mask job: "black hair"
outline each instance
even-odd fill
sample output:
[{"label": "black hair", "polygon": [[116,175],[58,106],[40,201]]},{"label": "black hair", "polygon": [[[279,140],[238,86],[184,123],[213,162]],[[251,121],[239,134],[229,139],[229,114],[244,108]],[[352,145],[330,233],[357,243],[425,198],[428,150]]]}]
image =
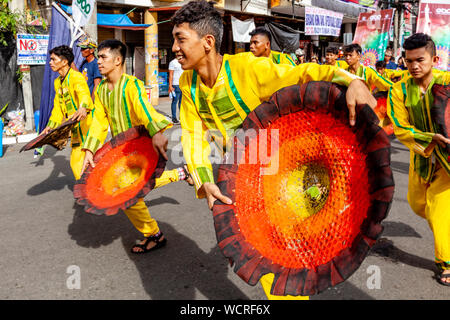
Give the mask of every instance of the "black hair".
[{"label": "black hair", "polygon": [[381,68],[386,68],[386,62],[383,60],[379,60],[381,61],[377,61],[375,65],[376,69]]},{"label": "black hair", "polygon": [[124,64],[126,56],[127,51],[127,47],[125,44],[118,40],[114,39],[108,39],[101,42],[98,47],[98,52],[101,50],[106,49],[110,49],[111,51],[115,51],[121,55],[122,59],[122,65]]},{"label": "black hair", "polygon": [[403,47],[406,50],[412,50],[420,48],[425,47],[427,51],[431,54],[432,57],[436,55],[436,46],[434,42],[430,36],[426,34],[422,33],[416,33],[407,38],[404,42]]},{"label": "black hair", "polygon": [[55,55],[68,61],[68,63],[69,67],[74,60],[73,49],[66,45],[62,45],[60,46],[55,47],[49,51],[49,54],[55,54]]},{"label": "black hair", "polygon": [[220,50],[223,33],[223,21],[220,12],[214,8],[215,2],[203,0],[197,1],[190,1],[175,12],[171,19],[172,23],[177,26],[183,23],[188,23],[190,28],[196,31],[199,36],[203,37],[207,35],[212,35],[215,39],[215,48],[218,53]]},{"label": "black hair", "polygon": [[268,31],[263,27],[258,27],[249,33],[250,36],[258,35],[262,35],[267,37],[270,43],[272,41],[272,37],[269,31]]},{"label": "black hair", "polygon": [[356,43],[354,43],[345,46],[343,51],[345,52],[343,53],[350,53],[354,51],[355,51],[359,54],[363,53],[362,52],[362,49],[360,45]]},{"label": "black hair", "polygon": [[331,53],[337,55],[339,54],[339,51],[337,47],[329,47],[326,49],[326,53]]}]

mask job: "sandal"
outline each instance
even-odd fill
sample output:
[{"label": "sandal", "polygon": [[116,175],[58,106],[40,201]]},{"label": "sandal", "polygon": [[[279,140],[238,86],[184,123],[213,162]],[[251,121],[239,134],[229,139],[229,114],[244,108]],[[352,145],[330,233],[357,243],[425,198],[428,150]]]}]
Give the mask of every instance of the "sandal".
[{"label": "sandal", "polygon": [[[163,237],[163,233],[160,231],[154,235],[147,237],[146,238],[144,243],[135,245],[131,248],[131,252],[135,254],[140,254],[147,253],[153,250],[155,250],[164,246],[167,241],[164,237],[161,241],[161,237]],[[148,246],[150,242],[154,242],[156,244],[152,247],[148,249]],[[134,251],[135,248],[139,248],[143,251]]]},{"label": "sandal", "polygon": [[450,286],[450,282],[446,282],[442,280],[445,279],[446,279],[450,278],[450,273],[445,274],[441,273],[437,278],[437,281],[441,284],[446,286]]},{"label": "sandal", "polygon": [[185,164],[182,168],[184,172],[185,175],[185,179],[184,179],[190,186],[194,186],[194,183],[191,175],[190,174],[186,165]]}]

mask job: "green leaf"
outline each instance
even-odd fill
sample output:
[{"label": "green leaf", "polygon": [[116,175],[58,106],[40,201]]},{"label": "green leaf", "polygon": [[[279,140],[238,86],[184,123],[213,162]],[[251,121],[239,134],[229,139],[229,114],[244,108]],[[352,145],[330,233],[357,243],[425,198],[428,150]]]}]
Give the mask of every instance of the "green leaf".
[{"label": "green leaf", "polygon": [[9,104],[8,102],[0,111],[0,116],[2,116],[2,115],[6,110]]}]

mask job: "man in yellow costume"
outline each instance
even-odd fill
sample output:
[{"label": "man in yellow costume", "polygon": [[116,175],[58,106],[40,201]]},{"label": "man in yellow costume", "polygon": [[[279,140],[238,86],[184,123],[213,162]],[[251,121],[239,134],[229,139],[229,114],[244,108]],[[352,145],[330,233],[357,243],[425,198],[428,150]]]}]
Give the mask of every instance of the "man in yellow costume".
[{"label": "man in yellow costume", "polygon": [[327,65],[334,65],[341,68],[346,69],[348,68],[348,64],[344,61],[342,60],[338,60],[339,55],[339,51],[337,47],[328,47],[326,50],[326,57],[325,55]]},{"label": "man in yellow costume", "polygon": [[[180,79],[180,86],[183,96],[180,113],[183,151],[190,172],[193,178],[198,199],[206,197],[210,210],[217,199],[231,205],[231,200],[222,194],[215,182],[211,163],[209,157],[211,151],[206,134],[218,145],[220,151],[230,141],[229,137],[240,127],[248,114],[276,91],[284,87],[316,80],[332,81],[336,83],[349,86],[346,97],[349,105],[351,126],[355,123],[355,105],[367,103],[374,107],[376,102],[364,83],[357,77],[337,67],[314,64],[302,64],[295,67],[287,64],[275,64],[272,60],[265,57],[256,57],[247,53],[220,56],[219,51],[223,30],[223,22],[220,14],[214,7],[213,3],[203,0],[190,2],[177,11],[172,18],[174,42],[172,49],[184,71]],[[274,274],[267,274],[261,278],[262,286],[269,299],[304,299],[309,297],[293,296],[272,296],[270,292]]]},{"label": "man in yellow costume", "polygon": [[292,57],[287,54],[271,50],[271,34],[263,27],[258,27],[248,34],[251,36],[250,43],[250,51],[257,57],[267,57],[271,59],[276,64],[288,64],[294,66],[296,65]]},{"label": "man in yellow costume", "polygon": [[406,51],[405,61],[411,76],[394,84],[388,94],[388,114],[394,126],[394,133],[403,144],[410,149],[410,159],[408,193],[407,198],[412,210],[418,215],[426,219],[434,235],[436,264],[441,272],[437,280],[443,285],[450,286],[450,164],[448,160],[449,155],[444,146],[450,143],[449,139],[438,133],[437,126],[433,121],[430,115],[431,109],[434,99],[431,89],[434,84],[448,85],[450,81],[450,72],[433,72],[432,67],[438,61],[435,44],[427,34],[417,33],[406,39],[403,46]]},{"label": "man in yellow costume", "polygon": [[388,91],[393,82],[387,79],[382,77],[379,73],[370,67],[366,67],[360,63],[362,49],[359,44],[354,43],[344,47],[344,53],[345,59],[348,65],[346,70],[364,79],[364,80],[371,90],[376,88],[380,91]]},{"label": "man in yellow costume", "polygon": [[[82,147],[86,152],[83,165],[83,172],[89,163],[94,168],[93,155],[102,146],[110,127],[112,137],[135,126],[144,125],[152,138],[154,148],[167,160],[166,152],[168,141],[162,132],[173,125],[164,116],[155,111],[149,102],[143,83],[135,77],[124,73],[123,68],[127,49],[124,43],[114,39],[103,41],[98,48],[98,64],[100,73],[105,77],[99,85],[95,93],[95,109],[91,127]],[[165,245],[166,240],[155,219],[151,217],[143,199],[139,199],[138,203],[124,211],[137,230],[143,234],[145,239],[131,248],[132,253],[145,253]],[[161,177],[156,180],[155,188],[162,186],[171,182],[182,180],[188,178],[184,171],[179,169],[165,171]]]},{"label": "man in yellow costume", "polygon": [[73,51],[70,47],[63,45],[54,48],[49,51],[50,56],[50,60],[49,64],[52,70],[59,73],[59,77],[55,78],[54,85],[55,93],[53,109],[46,128],[40,134],[47,134],[51,129],[55,129],[68,119],[73,119],[79,121],[72,130],[71,135],[71,144],[72,148],[70,160],[70,165],[75,178],[77,181],[81,176],[84,154],[82,148],[82,144],[85,140],[92,120],[92,114],[87,113],[93,109],[93,104],[88,86],[84,77],[81,73],[74,70],[70,67],[74,59]]}]

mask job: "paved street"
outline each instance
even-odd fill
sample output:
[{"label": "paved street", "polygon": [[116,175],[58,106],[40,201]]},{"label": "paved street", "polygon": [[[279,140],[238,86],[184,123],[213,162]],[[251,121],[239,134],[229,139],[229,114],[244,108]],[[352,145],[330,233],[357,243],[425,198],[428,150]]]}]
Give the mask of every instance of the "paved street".
[{"label": "paved street", "polygon": [[[140,236],[123,213],[112,216],[98,216],[86,213],[73,200],[73,177],[69,165],[69,148],[57,152],[51,147],[46,148],[44,156],[34,160],[32,151],[18,153],[23,144],[7,146],[4,157],[0,159],[0,299],[203,299],[257,300],[266,299],[260,284],[252,287],[243,282],[232,270],[218,248],[211,214],[204,200],[195,199],[193,188],[182,182],[173,183],[150,192],[144,199],[169,241],[166,247],[146,255],[131,255],[130,248]],[[413,214],[406,200],[409,152],[395,139],[392,144],[392,167],[394,171],[396,186],[395,198],[388,217],[383,223],[385,229],[379,241],[360,267],[347,281],[316,296],[311,299],[450,299],[450,288],[439,285],[434,278],[434,260],[433,238],[426,221]],[[175,138],[178,126],[166,133],[172,137],[169,146],[172,157],[180,153],[180,146]],[[80,289],[68,289],[74,270],[79,270],[81,278]],[[156,109],[169,117],[170,109],[168,98],[162,98]],[[370,276],[380,271],[380,288],[371,286]],[[174,163],[168,161],[167,168],[177,167]]]}]

